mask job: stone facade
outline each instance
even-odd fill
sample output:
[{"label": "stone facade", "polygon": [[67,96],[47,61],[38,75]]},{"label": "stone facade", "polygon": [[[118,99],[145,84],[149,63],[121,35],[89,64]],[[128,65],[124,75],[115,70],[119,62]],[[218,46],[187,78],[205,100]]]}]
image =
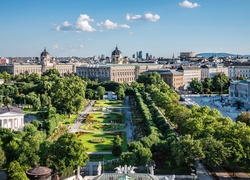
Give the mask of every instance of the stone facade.
[{"label": "stone facade", "polygon": [[237,77],[238,76],[242,76],[247,78],[250,77],[250,63],[235,63],[231,64],[228,68],[228,77],[233,79]]},{"label": "stone facade", "polygon": [[230,103],[234,103],[239,102],[245,105],[243,107],[250,108],[250,79],[247,80],[236,81],[232,81],[230,82],[229,93],[229,98],[228,98]]},{"label": "stone facade", "polygon": [[204,80],[206,77],[210,77],[211,79],[216,75],[221,73],[226,75],[227,77],[228,75],[228,67],[219,66],[217,67],[209,66],[205,65],[200,67],[201,69],[201,81],[205,81]]},{"label": "stone facade", "polygon": [[182,66],[178,68],[177,71],[182,72],[184,76],[184,89],[186,89],[188,85],[189,85],[192,80],[196,78],[199,82],[201,79],[201,69],[197,66]]},{"label": "stone facade", "polygon": [[75,73],[76,71],[76,65],[74,64],[70,64],[56,63],[56,59],[54,58],[50,58],[50,54],[44,49],[45,50],[42,52],[40,57],[40,61],[35,64],[36,63],[17,63],[6,65],[0,65],[0,73],[5,71],[6,72],[10,74],[16,75],[21,74],[29,74],[36,73],[40,75],[42,75],[46,70],[51,69],[57,69],[61,75],[64,75],[66,73]]},{"label": "stone facade", "polygon": [[76,69],[76,75],[79,76],[85,76],[92,80],[97,79],[101,82],[106,81],[112,81],[116,82],[121,83],[125,82],[129,84],[137,79],[140,73],[150,70],[160,69],[164,66],[163,65],[153,64],[106,64],[102,65],[89,65],[77,66]]},{"label": "stone facade", "polygon": [[14,107],[5,106],[5,107],[0,108],[0,126],[4,128],[7,128],[12,130],[16,130],[23,129],[24,125],[24,114],[22,110],[20,108]]}]

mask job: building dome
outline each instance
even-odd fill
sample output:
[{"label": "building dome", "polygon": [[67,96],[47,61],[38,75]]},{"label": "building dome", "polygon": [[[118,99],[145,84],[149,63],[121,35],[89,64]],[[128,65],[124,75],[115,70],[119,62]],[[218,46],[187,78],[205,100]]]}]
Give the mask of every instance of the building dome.
[{"label": "building dome", "polygon": [[26,173],[29,179],[37,179],[35,180],[42,179],[49,179],[47,178],[51,175],[52,169],[45,167],[41,166],[37,166],[39,167],[36,167],[32,169],[27,170]]},{"label": "building dome", "polygon": [[41,53],[41,57],[49,55],[49,54],[46,50],[46,48],[43,49],[45,50]]},{"label": "building dome", "polygon": [[112,53],[112,55],[121,55],[122,54],[120,50],[119,51],[117,45],[116,48]]}]

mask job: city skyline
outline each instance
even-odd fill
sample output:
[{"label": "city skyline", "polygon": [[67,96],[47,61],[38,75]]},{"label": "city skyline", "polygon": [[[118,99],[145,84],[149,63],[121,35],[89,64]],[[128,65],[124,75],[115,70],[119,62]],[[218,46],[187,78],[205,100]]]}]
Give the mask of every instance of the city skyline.
[{"label": "city skyline", "polygon": [[172,57],[172,55],[178,56],[180,52],[188,52],[192,51],[197,53],[210,52],[218,53],[221,52],[237,54],[250,54],[250,38],[248,34],[250,31],[250,26],[248,18],[248,9],[250,1],[244,0],[212,0],[208,1],[204,0],[169,0],[171,1],[159,0],[155,1],[149,0],[142,1],[136,0],[121,1],[109,0],[104,1],[86,0],[76,1],[42,0],[33,1],[29,0],[11,0],[1,2],[0,11],[0,21],[1,25],[0,36],[1,41],[0,48],[0,57],[30,56],[35,57],[39,56],[45,46],[50,55],[54,57],[62,57],[71,56],[90,57],[103,54],[108,57],[116,46],[122,51],[123,56],[131,57],[138,51],[143,51],[143,58],[147,52],[157,57]]}]

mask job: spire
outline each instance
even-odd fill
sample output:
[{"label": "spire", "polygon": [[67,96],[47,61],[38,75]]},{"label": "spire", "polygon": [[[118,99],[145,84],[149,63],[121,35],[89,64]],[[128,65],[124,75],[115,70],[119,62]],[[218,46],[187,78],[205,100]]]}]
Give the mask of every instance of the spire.
[{"label": "spire", "polygon": [[46,52],[46,47],[44,47],[44,52]]},{"label": "spire", "polygon": [[116,50],[118,50],[118,46],[116,44]]}]

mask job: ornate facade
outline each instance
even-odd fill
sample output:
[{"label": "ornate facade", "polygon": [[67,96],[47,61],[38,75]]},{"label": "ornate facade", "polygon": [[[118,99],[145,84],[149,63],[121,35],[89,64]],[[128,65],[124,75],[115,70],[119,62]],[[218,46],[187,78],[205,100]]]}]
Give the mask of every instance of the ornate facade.
[{"label": "ornate facade", "polygon": [[14,107],[5,106],[5,107],[0,108],[0,126],[4,128],[7,128],[12,130],[16,130],[23,129],[24,125],[24,113],[20,108]]},{"label": "ornate facade", "polygon": [[43,74],[46,70],[51,69],[57,69],[61,75],[64,75],[66,73],[75,73],[76,71],[76,66],[75,64],[71,64],[57,63],[55,58],[51,58],[49,53],[46,51],[46,47],[42,53],[41,53],[40,57],[40,61],[36,63],[16,63],[8,65],[0,65],[0,72],[7,72],[10,74],[18,75],[19,74],[26,74],[26,73],[30,74],[32,73]]},{"label": "ornate facade", "polygon": [[76,72],[77,76],[85,76],[93,80],[97,79],[100,81],[112,81],[121,83],[126,82],[126,83],[130,83],[136,80],[138,77],[140,73],[150,70],[155,70],[160,69],[164,66],[162,65],[150,63],[141,63],[143,64],[138,63],[128,64],[128,59],[126,56],[123,60],[121,51],[120,51],[117,46],[113,52],[112,51],[111,58],[111,64],[105,64],[99,65],[95,64],[95,65],[91,64],[87,65],[79,66],[76,67]]}]

